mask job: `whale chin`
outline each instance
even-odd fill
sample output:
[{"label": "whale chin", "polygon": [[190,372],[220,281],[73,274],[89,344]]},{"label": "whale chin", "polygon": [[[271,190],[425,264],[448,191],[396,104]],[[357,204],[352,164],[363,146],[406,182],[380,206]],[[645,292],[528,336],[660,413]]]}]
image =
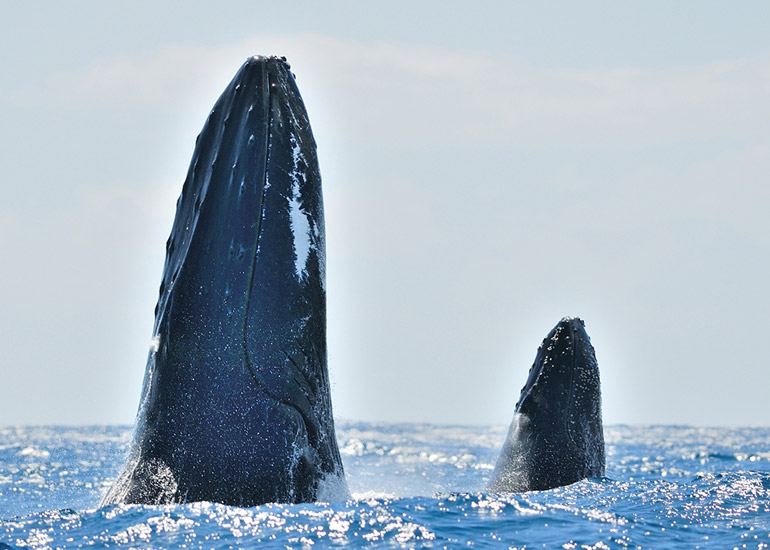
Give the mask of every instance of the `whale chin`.
[{"label": "whale chin", "polygon": [[345,498],[344,475],[334,429],[327,367],[324,214],[316,148],[308,117],[289,65],[281,58],[250,57],[215,104],[197,140],[171,232],[156,311],[153,344],[149,355],[133,442],[126,467],[102,503],[168,503],[206,500],[248,507],[269,502],[302,502],[316,500],[331,485]]}]

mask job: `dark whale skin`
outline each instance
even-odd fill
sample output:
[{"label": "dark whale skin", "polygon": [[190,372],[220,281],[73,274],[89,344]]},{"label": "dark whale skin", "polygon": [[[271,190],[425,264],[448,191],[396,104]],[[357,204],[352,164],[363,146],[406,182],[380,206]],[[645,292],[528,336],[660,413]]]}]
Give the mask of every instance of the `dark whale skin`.
[{"label": "dark whale skin", "polygon": [[208,501],[248,507],[270,502],[309,502],[323,497],[324,486],[347,491],[334,428],[327,366],[324,213],[316,146],[302,99],[285,58],[248,58],[216,103],[198,137],[170,236],[155,319],[154,338],[148,361],[130,456],[125,468],[102,502],[155,504]]},{"label": "dark whale skin", "polygon": [[601,409],[600,377],[595,352],[581,319],[564,317],[546,337],[541,345],[517,404],[507,438],[501,451],[489,487],[491,492],[521,492],[550,489],[571,484],[586,478],[605,476],[605,450]]}]

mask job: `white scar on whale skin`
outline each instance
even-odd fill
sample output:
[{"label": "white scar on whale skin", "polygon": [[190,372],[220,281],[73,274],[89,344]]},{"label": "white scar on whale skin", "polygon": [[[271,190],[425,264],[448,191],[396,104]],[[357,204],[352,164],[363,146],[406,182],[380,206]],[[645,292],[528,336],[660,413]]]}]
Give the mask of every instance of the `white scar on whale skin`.
[{"label": "white scar on whale skin", "polygon": [[289,205],[290,223],[293,235],[293,244],[295,256],[295,269],[297,278],[301,280],[307,271],[307,262],[313,245],[311,241],[311,221],[299,202],[300,194],[300,177],[306,176],[298,171],[299,162],[303,159],[300,146],[297,142],[296,137],[292,135],[290,139],[294,165],[291,173],[292,183],[291,191],[292,195],[289,199]]}]

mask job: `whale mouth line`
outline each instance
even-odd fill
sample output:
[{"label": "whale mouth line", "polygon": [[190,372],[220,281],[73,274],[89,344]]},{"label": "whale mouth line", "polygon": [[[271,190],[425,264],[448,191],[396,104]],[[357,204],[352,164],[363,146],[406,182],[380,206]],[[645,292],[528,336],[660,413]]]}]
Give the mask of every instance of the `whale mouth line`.
[{"label": "whale mouth line", "polygon": [[[265,391],[272,399],[293,409],[301,416],[307,430],[310,421],[300,407],[270,391],[268,386],[260,381],[253,364],[248,344],[248,322],[252,305],[251,297],[257,284],[257,263],[259,259],[260,243],[262,237],[264,217],[263,213],[268,187],[268,166],[271,143],[271,130],[273,123],[272,111],[269,109],[271,89],[269,71],[265,68],[262,72],[261,88],[264,92],[262,93],[263,111],[269,115],[265,117],[263,128],[265,139],[265,146],[262,152],[261,164],[263,168],[261,172],[263,176],[262,181],[262,191],[258,209],[260,213],[257,219],[253,250],[253,255],[250,266],[249,281],[246,294],[246,310],[243,318],[242,337],[242,347],[248,371],[255,383]],[[261,61],[263,56],[254,56],[249,61]],[[295,363],[286,351],[282,349],[283,352],[296,368]]]},{"label": "whale mouth line", "polygon": [[[296,412],[302,420],[302,422],[309,439],[314,442],[318,437],[318,430],[315,426],[315,424],[307,411],[303,411],[302,407],[293,402],[278,395],[274,392],[270,390],[268,385],[261,382],[254,369],[247,352],[246,357],[246,366],[250,376],[258,388],[261,388],[267,396],[279,403],[288,407]],[[305,378],[300,369],[296,368],[296,364],[290,357],[289,360],[305,381]]]}]

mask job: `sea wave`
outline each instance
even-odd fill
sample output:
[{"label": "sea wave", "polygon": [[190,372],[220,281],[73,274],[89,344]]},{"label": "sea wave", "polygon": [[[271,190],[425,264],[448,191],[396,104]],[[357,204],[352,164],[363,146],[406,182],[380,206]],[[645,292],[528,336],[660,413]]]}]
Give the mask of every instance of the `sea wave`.
[{"label": "sea wave", "polygon": [[473,427],[339,422],[338,433],[352,498],[343,501],[292,505],[270,504],[249,509],[211,503],[193,503],[169,506],[119,505],[97,508],[100,496],[116,475],[126,454],[129,427],[0,427],[0,543],[15,548],[246,548],[459,548],[767,548],[770,543],[770,429],[607,426],[607,476],[547,491],[518,494],[491,494],[484,492],[506,427]]}]

